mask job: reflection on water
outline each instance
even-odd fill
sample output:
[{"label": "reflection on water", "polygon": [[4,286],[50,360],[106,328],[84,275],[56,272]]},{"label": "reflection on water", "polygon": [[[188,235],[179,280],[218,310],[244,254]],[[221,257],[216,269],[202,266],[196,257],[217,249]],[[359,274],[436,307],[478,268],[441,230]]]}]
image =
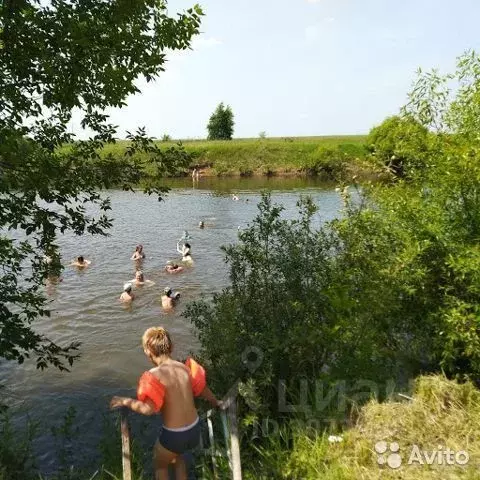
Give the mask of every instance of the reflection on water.
[{"label": "reflection on water", "polygon": [[[60,240],[62,258],[65,265],[79,254],[92,261],[91,267],[81,270],[66,266],[61,282],[51,282],[45,287],[51,301],[52,316],[36,322],[36,329],[61,344],[76,340],[82,342],[81,359],[75,364],[71,373],[61,373],[51,368],[44,372],[35,370],[33,361],[20,367],[8,363],[0,366],[0,384],[6,385],[15,405],[23,407],[35,418],[50,422],[61,417],[69,405],[75,405],[84,441],[82,451],[88,456],[99,435],[102,414],[106,413],[109,398],[116,393],[133,395],[138,376],[148,365],[141,349],[141,335],[148,326],[162,324],[172,333],[176,356],[183,357],[198,347],[192,328],[181,316],[182,309],[189,302],[221,289],[228,281],[227,270],[220,246],[237,241],[238,229],[246,226],[256,214],[261,189],[272,189],[274,200],[284,205],[286,218],[294,216],[299,195],[309,193],[320,208],[315,221],[319,223],[334,217],[340,206],[340,199],[332,187],[318,184],[314,179],[263,177],[244,179],[200,179],[193,189],[191,178],[168,181],[173,189],[163,202],[139,193],[111,191],[114,225],[108,237],[101,237],[64,235]],[[146,278],[155,282],[155,286],[135,288],[136,299],[128,308],[118,301],[125,282],[134,278],[135,262],[129,259],[138,243],[143,244],[146,258],[141,266]],[[168,260],[180,261],[175,244],[186,229],[190,234],[194,265],[175,275],[167,274],[163,269]],[[160,295],[166,285],[182,293],[181,300],[173,312],[164,313],[161,308]],[[38,445],[44,468],[52,461],[51,442],[46,435]],[[239,196],[239,201],[233,201],[229,195],[234,190]],[[200,220],[205,221],[206,229],[197,228]]]},{"label": "reflection on water", "polygon": [[200,190],[209,190],[214,194],[220,195],[225,193],[238,192],[245,192],[265,190],[274,191],[278,190],[284,192],[299,189],[318,188],[331,189],[334,184],[324,182],[315,177],[287,176],[248,176],[246,177],[202,177],[197,181],[193,182],[191,177],[166,179],[161,183],[172,188],[194,188]]}]

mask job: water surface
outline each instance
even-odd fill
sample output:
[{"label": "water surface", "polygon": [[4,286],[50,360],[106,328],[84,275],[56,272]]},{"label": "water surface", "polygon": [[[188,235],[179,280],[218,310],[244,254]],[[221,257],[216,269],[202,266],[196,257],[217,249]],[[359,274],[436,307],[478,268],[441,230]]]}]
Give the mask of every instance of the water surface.
[{"label": "water surface", "polygon": [[[62,373],[50,368],[44,372],[36,370],[32,361],[20,366],[9,364],[0,365],[0,383],[5,385],[14,404],[47,424],[58,421],[70,405],[75,405],[81,435],[81,449],[86,456],[93,455],[101,427],[101,416],[108,412],[108,400],[115,394],[134,395],[138,374],[149,367],[141,348],[141,335],[148,326],[163,325],[171,332],[177,357],[183,357],[198,347],[192,327],[181,315],[184,306],[190,301],[204,297],[208,298],[228,283],[228,272],[220,246],[237,242],[238,228],[245,228],[255,215],[262,188],[272,190],[273,199],[285,207],[284,217],[291,218],[296,215],[296,203],[301,195],[310,194],[320,209],[314,220],[318,224],[337,216],[340,206],[340,199],[333,186],[320,184],[313,179],[263,177],[244,179],[202,179],[193,185],[190,178],[170,181],[172,190],[162,203],[143,194],[118,191],[107,192],[112,201],[112,215],[115,221],[108,237],[63,235],[60,240],[62,259],[67,263],[79,254],[93,262],[84,272],[67,266],[61,283],[47,287],[51,304],[52,316],[35,322],[35,328],[60,344],[76,340],[82,342],[80,360],[75,363],[71,373]],[[130,309],[118,302],[124,283],[134,277],[135,263],[129,259],[138,243],[142,243],[147,257],[141,266],[146,278],[155,281],[155,286],[135,289],[137,297]],[[163,269],[168,260],[179,260],[175,245],[186,229],[190,233],[194,266],[177,275],[166,274]],[[160,295],[166,285],[181,292],[182,298],[175,310],[167,314],[161,310]],[[50,435],[45,431],[36,446],[42,456],[42,466],[47,470],[55,462]],[[197,227],[201,219],[207,227],[201,230]],[[233,191],[239,196],[239,202],[231,199]]]}]

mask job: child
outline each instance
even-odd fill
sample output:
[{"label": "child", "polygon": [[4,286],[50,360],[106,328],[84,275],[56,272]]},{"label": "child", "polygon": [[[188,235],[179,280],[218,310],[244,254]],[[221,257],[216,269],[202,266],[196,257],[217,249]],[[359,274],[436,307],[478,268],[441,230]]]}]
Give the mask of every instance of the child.
[{"label": "child", "polygon": [[155,367],[143,374],[140,379],[137,392],[138,399],[123,397],[113,397],[110,403],[110,408],[126,407],[137,413],[144,415],[153,415],[161,411],[163,419],[163,426],[154,447],[155,480],[168,480],[168,466],[174,462],[174,468],[177,479],[187,479],[186,466],[181,456],[185,452],[194,448],[200,443],[200,427],[198,414],[194,402],[194,396],[198,396],[208,401],[215,407],[222,407],[221,403],[216,398],[206,384],[205,371],[200,365],[190,358],[183,364],[171,358],[173,347],[169,333],[162,327],[153,327],[146,330],[142,339],[144,353]]}]

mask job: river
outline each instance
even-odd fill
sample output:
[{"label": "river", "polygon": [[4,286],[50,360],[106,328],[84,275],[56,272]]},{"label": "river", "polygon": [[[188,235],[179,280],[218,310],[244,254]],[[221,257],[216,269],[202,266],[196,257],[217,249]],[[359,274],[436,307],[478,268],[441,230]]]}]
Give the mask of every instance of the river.
[{"label": "river", "polygon": [[[69,406],[74,405],[77,413],[75,423],[79,430],[78,447],[86,458],[92,458],[101,432],[103,415],[108,415],[108,403],[111,395],[133,395],[139,373],[149,367],[141,350],[141,336],[146,327],[162,324],[171,332],[177,356],[181,357],[198,347],[192,327],[181,315],[184,306],[192,300],[208,296],[224,287],[228,279],[228,272],[220,246],[237,241],[238,228],[244,228],[256,216],[261,190],[270,189],[274,201],[283,204],[285,217],[292,218],[296,215],[296,203],[301,195],[310,194],[320,209],[314,220],[319,224],[338,215],[341,201],[333,186],[319,183],[313,178],[256,178],[201,179],[194,186],[189,178],[170,181],[172,189],[161,203],[155,197],[120,191],[106,192],[112,201],[113,226],[108,237],[63,235],[59,240],[64,264],[80,254],[92,261],[91,266],[82,272],[67,266],[62,282],[47,288],[52,316],[35,322],[35,328],[60,344],[76,340],[81,341],[81,359],[74,364],[71,373],[60,373],[52,367],[43,372],[36,370],[32,360],[21,366],[7,364],[0,365],[0,384],[6,385],[7,396],[17,412],[29,412],[30,417],[43,423],[42,433],[35,444],[43,471],[50,472],[57,462],[48,425],[59,422]],[[146,257],[142,268],[147,278],[155,282],[154,286],[136,289],[137,298],[129,309],[118,301],[124,283],[134,277],[135,265],[130,259],[137,243],[143,244]],[[194,266],[179,275],[168,275],[162,270],[168,260],[179,260],[175,244],[186,229],[190,233]],[[181,299],[174,312],[166,314],[161,310],[160,293],[167,284],[182,293]],[[202,230],[197,227],[201,219],[207,227]],[[15,420],[22,421],[26,415],[18,413]],[[235,192],[240,200],[234,201],[230,195]]]}]

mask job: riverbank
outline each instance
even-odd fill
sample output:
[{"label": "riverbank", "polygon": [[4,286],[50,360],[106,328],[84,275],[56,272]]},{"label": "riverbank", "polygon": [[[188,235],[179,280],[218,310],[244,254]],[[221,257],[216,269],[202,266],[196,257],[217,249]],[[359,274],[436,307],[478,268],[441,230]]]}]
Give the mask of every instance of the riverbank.
[{"label": "riverbank", "polygon": [[418,377],[415,381],[414,393],[406,396],[396,396],[382,403],[373,399],[357,412],[355,423],[351,428],[329,432],[314,431],[295,428],[290,439],[290,448],[286,448],[277,434],[262,449],[256,478],[351,480],[401,479],[405,480],[466,479],[477,479],[480,456],[480,443],[477,433],[480,426],[480,391],[469,382],[461,384],[438,375]]},{"label": "riverbank", "polygon": [[[179,176],[191,175],[192,170],[196,168],[202,177],[225,176],[297,176],[301,175],[320,176],[326,179],[349,179],[353,177],[369,177],[375,175],[373,166],[366,158],[367,154],[365,143],[366,136],[359,135],[355,136],[284,137],[280,138],[235,139],[230,141],[182,140],[186,152],[193,156],[189,168],[178,171]],[[105,146],[103,153],[121,156],[128,145],[128,141],[120,140],[116,144]],[[157,141],[157,145],[167,148],[177,145],[177,141]],[[153,177],[153,170],[146,166],[145,170],[148,177]]]}]

